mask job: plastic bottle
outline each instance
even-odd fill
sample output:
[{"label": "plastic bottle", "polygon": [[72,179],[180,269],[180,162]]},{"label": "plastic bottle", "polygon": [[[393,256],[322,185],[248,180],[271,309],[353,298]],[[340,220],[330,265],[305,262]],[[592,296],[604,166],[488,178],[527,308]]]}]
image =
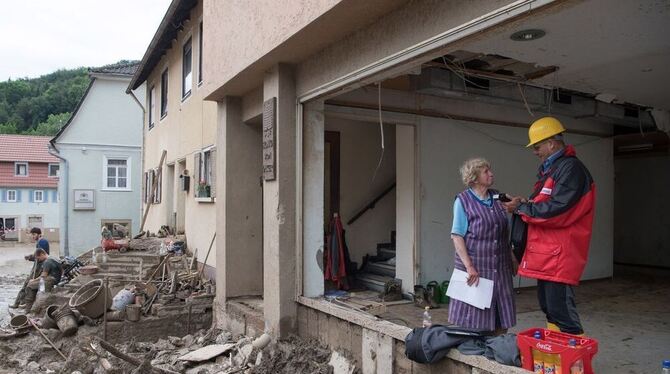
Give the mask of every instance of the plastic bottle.
[{"label": "plastic bottle", "polygon": [[39,287],[38,292],[45,292],[45,285],[44,278],[42,277],[40,277],[39,283]]},{"label": "plastic bottle", "polygon": [[98,262],[96,250],[97,249],[93,248],[92,253],[92,263],[97,264]]},{"label": "plastic bottle", "polygon": [[423,327],[426,328],[431,327],[432,325],[432,318],[429,311],[430,307],[428,306],[426,306],[424,311],[423,314]]},{"label": "plastic bottle", "polygon": [[105,250],[103,250],[102,253],[102,263],[105,264],[107,263],[107,255]]},{"label": "plastic bottle", "polygon": [[[558,359],[557,355],[549,353],[544,353],[544,373],[547,374],[555,374],[557,373],[556,368],[556,362],[560,359]],[[559,366],[560,368],[560,363]]]},{"label": "plastic bottle", "polygon": [[[570,374],[584,374],[584,369],[583,360],[579,359],[573,363],[570,368]],[[570,339],[568,343],[569,347],[573,348],[577,348],[577,343],[576,339]]]},{"label": "plastic bottle", "polygon": [[661,373],[664,374],[670,374],[670,360],[664,360],[662,364],[662,369]]},{"label": "plastic bottle", "polygon": [[[533,367],[533,372],[536,374],[545,374],[544,367],[544,353],[536,349],[532,349]],[[539,330],[534,333],[534,338],[540,340],[543,338]]]}]

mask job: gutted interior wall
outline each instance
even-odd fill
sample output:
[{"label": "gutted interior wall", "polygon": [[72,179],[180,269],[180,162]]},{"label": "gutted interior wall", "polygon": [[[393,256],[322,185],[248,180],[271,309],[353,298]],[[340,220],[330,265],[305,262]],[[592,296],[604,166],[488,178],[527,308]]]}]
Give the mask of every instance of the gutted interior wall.
[{"label": "gutted interior wall", "polygon": [[[421,282],[448,279],[453,267],[454,249],[450,237],[453,214],[453,201],[456,195],[464,189],[458,170],[461,164],[470,157],[483,157],[491,161],[495,179],[494,188],[512,194],[526,196],[532,191],[539,160],[525,147],[528,132],[524,129],[450,120],[422,117],[419,129],[420,136],[421,200]],[[589,259],[583,279],[604,278],[612,275],[613,219],[613,176],[612,139],[569,134],[565,137],[569,144],[576,144],[577,154],[590,170],[597,186],[596,210]],[[530,285],[535,282],[524,278],[520,285]]]},{"label": "gutted interior wall", "polygon": [[326,131],[335,131],[340,133],[340,212],[352,261],[356,261],[360,267],[364,254],[375,254],[377,243],[389,242],[391,233],[395,228],[395,189],[376,204],[375,208],[368,211],[350,226],[345,223],[395,181],[396,144],[395,137],[395,125],[384,124],[384,135],[385,147],[383,159],[380,168],[374,176],[381,154],[381,135],[379,123],[356,121],[336,118],[326,115],[325,126]]},{"label": "gutted interior wall", "polygon": [[614,161],[616,177],[614,207],[614,261],[619,263],[670,267],[670,259],[667,255],[670,245],[670,200],[665,197],[670,189],[670,155],[656,155],[630,158],[619,157]]},{"label": "gutted interior wall", "polygon": [[[144,150],[143,171],[157,169],[163,149],[168,151],[163,168],[161,203],[151,205],[145,226],[148,231],[155,232],[163,225],[172,224],[169,219],[177,207],[184,206],[184,217],[177,222],[183,222],[188,248],[198,249],[198,261],[204,260],[215,230],[216,209],[214,203],[196,202],[197,184],[193,177],[195,169],[195,154],[204,148],[216,145],[216,123],[217,107],[216,102],[203,102],[203,85],[208,80],[205,74],[203,84],[198,83],[199,29],[199,23],[202,13],[202,2],[191,11],[190,20],[185,23],[183,30],[178,33],[177,38],[147,79],[146,112],[144,124]],[[192,55],[192,83],[190,96],[182,98],[182,61],[183,45],[191,37]],[[191,179],[188,193],[179,189],[180,179],[180,168],[175,166],[174,180],[168,180],[167,165],[184,161]],[[161,76],[166,68],[168,72],[168,95],[167,114],[161,118],[160,108],[161,90]],[[215,243],[207,260],[207,265],[216,266],[216,245]],[[153,111],[154,128],[148,129],[149,111]],[[155,90],[153,109],[148,103],[152,86]],[[168,197],[169,185],[173,185],[174,194]],[[185,194],[181,203],[178,194]]]}]

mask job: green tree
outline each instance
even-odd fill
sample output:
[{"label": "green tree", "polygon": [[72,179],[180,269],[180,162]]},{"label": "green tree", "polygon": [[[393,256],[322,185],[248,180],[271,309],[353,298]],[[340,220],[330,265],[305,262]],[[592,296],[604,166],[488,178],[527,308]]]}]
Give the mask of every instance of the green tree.
[{"label": "green tree", "polygon": [[34,128],[28,131],[24,132],[24,134],[29,135],[41,135],[54,136],[62,127],[69,119],[72,113],[66,112],[65,113],[55,114],[50,114],[45,122],[41,122]]},{"label": "green tree", "polygon": [[18,134],[18,130],[15,124],[16,123],[7,123],[5,124],[0,124],[0,134]]},{"label": "green tree", "polygon": [[[75,107],[83,95],[90,81],[86,67],[68,70],[61,70],[36,78],[29,79],[25,78],[0,82],[0,133],[18,133],[54,135],[63,123],[63,118],[67,121],[69,114]],[[56,115],[56,118],[51,118],[50,115]]]}]

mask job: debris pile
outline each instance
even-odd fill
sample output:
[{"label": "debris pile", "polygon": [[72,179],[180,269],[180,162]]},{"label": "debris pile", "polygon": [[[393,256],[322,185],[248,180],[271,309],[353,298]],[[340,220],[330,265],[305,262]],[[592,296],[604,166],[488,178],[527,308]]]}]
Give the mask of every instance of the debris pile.
[{"label": "debris pile", "polygon": [[55,330],[44,330],[54,344],[68,359],[63,359],[36,334],[32,333],[22,338],[0,345],[0,372],[6,371],[21,374],[42,372],[53,373],[71,373],[77,371],[81,373],[178,373],[193,374],[228,373],[288,373],[292,374],[333,373],[333,365],[337,365],[342,373],[356,373],[353,364],[343,371],[341,364],[332,364],[333,358],[342,356],[323,347],[317,342],[294,337],[283,341],[271,342],[270,336],[265,334],[256,339],[244,336],[235,337],[229,332],[217,329],[201,330],[182,337],[170,336],[154,342],[138,342],[133,339],[123,344],[115,345],[101,339],[96,328],[83,325],[77,337],[67,337],[57,334]]}]

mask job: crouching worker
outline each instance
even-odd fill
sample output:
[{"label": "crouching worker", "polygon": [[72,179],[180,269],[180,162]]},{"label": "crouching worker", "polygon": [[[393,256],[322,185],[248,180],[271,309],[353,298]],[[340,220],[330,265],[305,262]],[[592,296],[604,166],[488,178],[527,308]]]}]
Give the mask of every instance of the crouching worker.
[{"label": "crouching worker", "polygon": [[27,283],[24,297],[25,305],[24,307],[27,311],[31,309],[39,290],[41,281],[44,281],[44,290],[47,292],[51,291],[54,285],[58,284],[60,281],[62,273],[62,267],[59,261],[50,257],[43,248],[37,248],[34,255],[35,261],[41,265],[41,273],[36,277]]}]

